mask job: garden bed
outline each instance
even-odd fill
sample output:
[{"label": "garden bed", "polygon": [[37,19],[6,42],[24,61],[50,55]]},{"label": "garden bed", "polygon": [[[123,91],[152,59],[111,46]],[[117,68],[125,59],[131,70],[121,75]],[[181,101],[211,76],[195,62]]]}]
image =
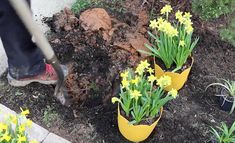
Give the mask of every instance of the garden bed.
[{"label": "garden bed", "polygon": [[[69,66],[70,72],[66,84],[69,90],[69,94],[73,97],[75,103],[70,107],[64,107],[52,97],[54,90],[53,86],[48,86],[35,83],[29,85],[23,88],[16,88],[12,87],[7,84],[6,73],[1,77],[0,84],[0,102],[10,108],[19,111],[19,107],[29,108],[31,112],[30,117],[33,121],[45,127],[50,131],[55,133],[75,143],[101,143],[105,142],[110,143],[123,143],[128,141],[123,138],[120,133],[117,126],[117,105],[111,104],[111,97],[117,95],[120,81],[118,74],[128,67],[135,67],[138,62],[145,57],[136,51],[135,41],[132,44],[133,36],[143,40],[146,35],[148,24],[148,12],[153,6],[146,4],[142,11],[136,9],[137,6],[141,7],[141,2],[131,1],[122,4],[127,9],[123,12],[107,9],[108,13],[112,19],[112,27],[117,27],[113,31],[112,36],[105,40],[102,31],[98,30],[94,32],[85,30],[80,24],[76,25],[70,29],[64,30],[58,29],[54,26],[51,33],[48,35],[49,40],[62,63]],[[195,49],[193,55],[195,61],[191,73],[187,82],[183,89],[179,92],[180,96],[176,99],[168,103],[164,108],[163,116],[155,130],[145,142],[154,143],[200,143],[209,141],[211,135],[209,131],[210,126],[218,125],[222,120],[230,124],[234,122],[235,114],[230,115],[226,112],[222,111],[218,105],[218,99],[214,96],[214,92],[210,89],[206,92],[205,90],[206,86],[218,78],[235,79],[235,48],[227,43],[220,40],[217,34],[209,27],[202,27],[202,25],[212,25],[204,22],[195,17],[195,35],[201,38]],[[172,5],[183,10],[190,10],[190,3],[179,4],[172,2]],[[56,17],[48,19],[49,25],[53,25],[57,19]],[[154,6],[156,9],[162,7],[163,3],[157,1]],[[131,33],[131,37],[128,33]]]}]

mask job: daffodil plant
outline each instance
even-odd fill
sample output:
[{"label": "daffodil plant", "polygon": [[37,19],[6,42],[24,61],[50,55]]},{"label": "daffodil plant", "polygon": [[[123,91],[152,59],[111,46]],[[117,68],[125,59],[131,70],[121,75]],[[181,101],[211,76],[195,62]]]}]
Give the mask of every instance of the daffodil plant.
[{"label": "daffodil plant", "polygon": [[152,32],[148,32],[148,33],[153,40],[151,45],[145,44],[145,46],[152,52],[149,52],[141,50],[140,52],[142,52],[156,57],[161,59],[164,63],[167,69],[171,68],[173,64],[175,65],[175,69],[172,71],[174,72],[182,68],[183,65],[191,54],[199,39],[200,38],[196,38],[192,43],[192,38],[193,30],[191,18],[193,16],[188,12],[184,13],[178,10],[175,15],[175,17],[176,21],[172,23],[169,22],[169,14],[171,13],[172,9],[171,5],[167,5],[161,9],[161,14],[162,16],[157,19],[151,20],[150,23],[149,27],[154,31]]},{"label": "daffodil plant", "polygon": [[26,131],[25,133],[26,128],[30,128],[32,126],[32,122],[31,120],[26,118],[26,117],[29,113],[29,110],[21,110],[23,111],[19,114],[13,115],[9,115],[5,118],[5,122],[0,122],[0,143],[39,143],[35,140],[29,141],[27,137]]},{"label": "daffodil plant", "polygon": [[129,69],[120,74],[122,79],[121,84],[120,98],[114,97],[112,99],[112,103],[118,102],[121,107],[121,109],[125,112],[125,116],[129,119],[131,119],[130,123],[133,124],[138,124],[142,121],[150,119],[153,119],[158,116],[161,108],[164,105],[169,101],[177,97],[178,93],[177,94],[177,90],[173,89],[169,92],[165,94],[164,87],[171,85],[171,78],[168,76],[162,76],[162,77],[158,79],[153,75],[154,71],[150,66],[150,65],[147,61],[141,61],[134,72],[132,69]]}]

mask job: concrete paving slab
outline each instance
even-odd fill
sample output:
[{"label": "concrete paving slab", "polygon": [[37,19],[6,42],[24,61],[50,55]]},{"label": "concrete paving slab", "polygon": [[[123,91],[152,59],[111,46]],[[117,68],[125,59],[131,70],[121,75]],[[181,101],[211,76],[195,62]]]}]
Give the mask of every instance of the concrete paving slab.
[{"label": "concrete paving slab", "polygon": [[27,134],[28,132],[28,136],[29,140],[31,140],[35,139],[40,142],[41,142],[48,136],[49,132],[49,131],[42,127],[34,123],[33,123],[31,128],[26,129]]},{"label": "concrete paving slab", "polygon": [[44,143],[72,143],[68,141],[53,133],[49,133],[49,134],[43,142]]},{"label": "concrete paving slab", "polygon": [[0,105],[0,122],[4,122],[6,116],[11,114],[14,115],[17,113],[13,111],[7,107],[1,104]]}]

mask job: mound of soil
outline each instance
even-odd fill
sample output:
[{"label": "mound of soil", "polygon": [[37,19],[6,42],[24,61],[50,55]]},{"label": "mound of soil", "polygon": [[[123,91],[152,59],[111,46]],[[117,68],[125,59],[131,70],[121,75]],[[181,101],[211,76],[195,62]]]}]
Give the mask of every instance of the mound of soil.
[{"label": "mound of soil", "polygon": [[[60,28],[52,31],[48,36],[50,42],[54,49],[56,54],[62,63],[68,65],[70,71],[66,83],[69,93],[73,98],[75,102],[71,107],[64,107],[52,97],[54,91],[54,87],[34,83],[22,88],[15,88],[8,85],[6,78],[6,74],[1,77],[0,84],[0,102],[15,111],[19,111],[19,107],[28,108],[31,110],[30,118],[37,123],[45,127],[51,131],[75,143],[101,143],[105,142],[110,143],[124,143],[129,142],[123,138],[118,129],[117,124],[117,105],[112,105],[110,101],[111,97],[117,95],[119,91],[119,72],[129,67],[135,67],[138,62],[145,57],[138,52],[139,47],[132,43],[130,38],[135,39],[133,35],[142,35],[138,37],[146,38],[147,25],[149,20],[146,10],[144,13],[141,7],[142,1],[131,1],[127,0],[124,4],[128,12],[120,13],[111,10],[107,10],[112,20],[112,27],[108,33],[112,37],[108,40],[104,38],[102,28],[94,31],[85,30],[79,22],[75,24],[65,23],[72,26],[71,30]],[[217,35],[213,34],[210,30],[201,31],[201,27],[196,24],[195,31],[195,35],[200,37],[199,43],[195,49],[193,54],[195,62],[188,80],[177,99],[170,102],[164,107],[163,115],[156,128],[149,138],[144,142],[149,143],[198,143],[207,142],[211,137],[209,130],[211,126],[219,125],[220,121],[224,121],[230,125],[234,122],[235,113],[229,115],[228,113],[221,110],[218,104],[218,100],[215,96],[215,91],[212,87],[205,91],[205,87],[212,82],[216,82],[216,78],[235,79],[235,63],[235,48],[219,39]],[[57,113],[57,118],[46,122],[48,110]],[[177,8],[183,7],[187,9],[190,7],[186,1],[183,5],[177,1],[173,5]],[[160,7],[165,4],[159,1],[153,3],[156,8]],[[58,19],[49,18],[49,22],[52,26]],[[144,4],[147,8],[151,8],[150,2]],[[134,7],[140,7],[139,11]],[[195,23],[201,23],[197,21],[195,18]],[[64,14],[62,12],[55,15]]]}]

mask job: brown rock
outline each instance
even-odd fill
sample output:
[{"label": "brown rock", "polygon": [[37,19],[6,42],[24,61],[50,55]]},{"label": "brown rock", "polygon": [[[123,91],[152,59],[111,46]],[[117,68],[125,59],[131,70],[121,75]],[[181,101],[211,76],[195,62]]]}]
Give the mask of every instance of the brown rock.
[{"label": "brown rock", "polygon": [[95,9],[90,9],[85,11],[82,13],[81,14],[79,19],[81,23],[81,26],[86,30],[96,31],[101,29],[107,31],[108,31],[112,28],[111,19],[107,12],[104,9],[100,8],[93,8]]},{"label": "brown rock", "polygon": [[111,19],[107,12],[104,9],[100,8],[93,8],[95,9],[90,9],[85,11],[81,14],[79,19],[81,23],[81,25],[85,30],[90,31],[96,31],[100,30],[102,31],[102,35],[104,40],[109,41],[111,37],[109,34],[109,32],[112,28],[112,24]]},{"label": "brown rock", "polygon": [[129,34],[127,35],[130,43],[133,48],[140,53],[141,57],[146,57],[150,56],[139,51],[140,50],[142,50],[150,52],[150,50],[144,46],[146,45],[144,44],[148,44],[150,45],[149,41],[141,34],[140,33],[137,33],[133,34]]}]

